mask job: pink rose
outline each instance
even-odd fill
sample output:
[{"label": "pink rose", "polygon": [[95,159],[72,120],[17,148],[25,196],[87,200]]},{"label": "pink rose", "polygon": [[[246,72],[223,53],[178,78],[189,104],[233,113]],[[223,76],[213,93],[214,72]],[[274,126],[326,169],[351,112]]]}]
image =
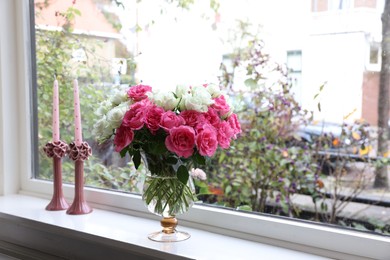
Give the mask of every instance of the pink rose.
[{"label": "pink rose", "polygon": [[143,100],[132,105],[129,110],[125,113],[122,124],[126,127],[128,127],[132,129],[133,130],[138,130],[142,128],[144,126],[145,118],[146,113],[151,105],[150,101],[146,100]]},{"label": "pink rose", "polygon": [[187,125],[194,128],[200,123],[202,123],[206,120],[205,119],[204,115],[200,112],[193,110],[186,110],[182,112],[181,111],[180,115],[184,120],[186,125]]},{"label": "pink rose", "polygon": [[237,134],[240,134],[242,132],[240,124],[238,120],[238,118],[236,114],[231,114],[227,119],[227,121],[233,130],[233,138],[235,139],[237,138]]},{"label": "pink rose", "polygon": [[226,102],[225,97],[222,95],[221,95],[218,97],[213,99],[215,103],[211,106],[211,107],[215,109],[221,117],[223,117],[227,115],[230,111],[230,107],[229,106]]},{"label": "pink rose", "polygon": [[218,146],[218,143],[217,136],[216,132],[212,126],[206,123],[197,135],[196,140],[196,145],[200,155],[204,156],[208,156],[211,157],[215,152]]},{"label": "pink rose", "polygon": [[204,116],[206,120],[207,121],[213,126],[217,128],[219,125],[221,121],[220,117],[218,115],[217,111],[211,107],[209,107],[208,112],[204,113]]},{"label": "pink rose", "polygon": [[222,121],[217,129],[218,142],[220,146],[224,149],[225,149],[229,148],[231,139],[234,134],[234,132],[230,125],[227,121]]},{"label": "pink rose", "polygon": [[163,113],[160,120],[160,126],[167,131],[169,131],[171,128],[180,126],[180,125],[184,124],[184,119],[181,117],[177,115],[172,111],[168,111],[164,113]]},{"label": "pink rose", "polygon": [[134,101],[140,101],[147,98],[147,97],[146,93],[152,91],[152,89],[150,86],[144,85],[131,86],[127,93],[129,97],[130,98]]},{"label": "pink rose", "polygon": [[147,110],[146,115],[144,121],[147,127],[153,134],[157,132],[157,131],[160,127],[160,123],[161,117],[164,112],[164,109],[160,107],[156,106],[152,106]]},{"label": "pink rose", "polygon": [[169,134],[165,140],[165,144],[168,150],[177,154],[178,156],[186,158],[190,157],[193,153],[193,149],[195,144],[195,132],[191,127],[182,125],[183,126],[175,127],[171,129],[170,128]]},{"label": "pink rose", "polygon": [[116,152],[120,152],[122,149],[126,147],[133,141],[134,137],[134,132],[129,128],[127,128],[122,125],[116,130],[115,139],[114,137],[115,150]]}]

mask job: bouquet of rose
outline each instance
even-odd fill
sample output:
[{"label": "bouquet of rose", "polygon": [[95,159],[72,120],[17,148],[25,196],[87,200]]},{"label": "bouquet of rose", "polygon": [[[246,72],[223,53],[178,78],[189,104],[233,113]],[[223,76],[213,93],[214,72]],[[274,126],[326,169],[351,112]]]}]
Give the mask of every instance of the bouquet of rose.
[{"label": "bouquet of rose", "polygon": [[[167,91],[153,91],[151,86],[143,85],[132,86],[126,91],[115,93],[110,100],[103,103],[97,113],[102,117],[95,123],[95,134],[100,142],[107,140],[114,136],[115,151],[124,156],[128,153],[131,157],[137,170],[142,159],[150,173],[156,176],[175,177],[185,186],[189,178],[189,172],[197,172],[188,170],[205,164],[205,159],[214,155],[218,148],[226,149],[230,147],[231,140],[236,138],[241,129],[237,116],[232,110],[218,86],[210,84],[208,85],[188,87],[178,86],[175,92]],[[176,191],[186,189],[177,186],[178,184],[171,183]],[[165,208],[162,204],[160,211]]]}]

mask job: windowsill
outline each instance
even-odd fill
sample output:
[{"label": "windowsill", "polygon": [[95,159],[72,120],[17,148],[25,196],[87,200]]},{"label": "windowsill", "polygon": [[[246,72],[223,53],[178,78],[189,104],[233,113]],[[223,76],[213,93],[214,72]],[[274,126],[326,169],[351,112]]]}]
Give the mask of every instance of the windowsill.
[{"label": "windowsill", "polygon": [[54,236],[59,235],[71,238],[75,236],[91,243],[101,243],[114,249],[124,250],[147,257],[158,258],[167,257],[179,259],[248,259],[260,257],[266,259],[328,259],[322,257],[302,252],[231,237],[217,234],[180,225],[180,220],[178,229],[188,231],[191,235],[191,239],[175,243],[161,243],[150,241],[147,237],[148,233],[159,230],[160,226],[158,221],[113,212],[105,210],[95,209],[91,214],[81,215],[68,215],[63,211],[46,211],[45,208],[49,201],[44,199],[23,195],[7,195],[0,198],[0,222],[7,221],[14,221],[18,227],[22,226],[45,231]]}]

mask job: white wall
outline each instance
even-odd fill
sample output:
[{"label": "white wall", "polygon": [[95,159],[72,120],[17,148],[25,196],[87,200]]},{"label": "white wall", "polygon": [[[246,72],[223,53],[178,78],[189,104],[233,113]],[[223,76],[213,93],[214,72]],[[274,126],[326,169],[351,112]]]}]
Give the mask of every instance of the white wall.
[{"label": "white wall", "polygon": [[[303,106],[315,111],[315,118],[335,122],[342,122],[346,116],[354,111],[353,115],[349,120],[361,118],[362,102],[362,89],[363,75],[365,63],[365,53],[367,53],[367,48],[365,36],[361,31],[356,33],[336,34],[331,34],[312,36],[309,38],[307,44],[303,50],[303,91],[302,89],[304,105]],[[326,82],[327,82],[318,99],[314,100],[313,97],[319,91],[319,87]],[[321,103],[321,112],[317,112],[317,102]]]},{"label": "white wall", "polygon": [[16,65],[15,26],[15,21],[12,16],[15,6],[15,2],[11,0],[2,0],[0,3],[0,83],[0,167],[0,194],[4,194],[15,193],[18,189],[17,179],[12,179],[11,172],[17,175],[18,159],[16,156],[18,147],[18,141],[13,133],[18,131],[18,124],[15,116],[18,115],[19,109],[16,101],[17,91],[16,73],[17,73]]},{"label": "white wall", "polygon": [[31,136],[30,121],[31,117],[30,100],[31,82],[30,77],[25,73],[31,73],[30,53],[29,49],[30,45],[30,37],[21,37],[28,34],[29,29],[26,25],[26,20],[29,19],[28,8],[28,0],[1,0],[0,3],[0,104],[0,195],[4,195],[17,193],[20,189],[20,177],[22,172],[31,177]]}]

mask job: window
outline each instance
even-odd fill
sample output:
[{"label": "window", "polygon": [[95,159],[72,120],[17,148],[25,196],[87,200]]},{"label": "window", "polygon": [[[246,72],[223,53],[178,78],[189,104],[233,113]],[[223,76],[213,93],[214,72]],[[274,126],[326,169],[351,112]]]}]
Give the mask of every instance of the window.
[{"label": "window", "polygon": [[368,60],[367,69],[371,71],[380,71],[381,65],[381,50],[380,43],[375,42],[371,42],[369,46],[369,56]]},{"label": "window", "polygon": [[[372,171],[375,149],[374,130],[361,115],[373,107],[362,107],[361,98],[365,93],[357,91],[363,83],[358,81],[364,74],[349,57],[363,54],[357,46],[363,44],[362,33],[350,32],[312,36],[298,26],[295,45],[302,45],[302,50],[288,52],[288,28],[276,27],[277,20],[271,16],[263,20],[245,20],[251,9],[264,10],[263,16],[270,12],[285,15],[276,4],[261,4],[253,2],[241,6],[243,14],[231,12],[238,7],[233,4],[223,4],[217,9],[195,4],[181,7],[162,1],[160,6],[154,6],[148,1],[123,1],[119,3],[108,1],[70,2],[49,2],[34,0],[36,70],[37,74],[38,146],[42,147],[51,137],[51,85],[55,75],[60,82],[61,136],[70,143],[73,137],[73,115],[68,105],[72,103],[71,86],[72,78],[77,77],[81,86],[81,99],[84,139],[93,147],[94,155],[85,165],[86,183],[89,187],[134,193],[140,193],[139,176],[129,157],[122,158],[114,152],[112,141],[101,145],[95,140],[92,129],[99,118],[99,106],[115,91],[140,82],[156,87],[172,88],[179,84],[198,84],[217,82],[234,97],[243,125],[244,134],[233,145],[233,150],[220,151],[205,169],[209,174],[208,182],[200,198],[203,204],[216,205],[230,208],[335,224],[346,227],[365,229],[369,232],[388,233],[387,219],[380,216],[381,207],[373,214],[374,223],[353,211],[354,204],[368,206],[374,211],[373,203],[388,206],[387,191],[382,191],[384,198],[379,201],[370,201],[371,194],[381,191],[371,187],[375,179]],[[40,152],[37,179],[50,179],[52,172],[50,159]],[[63,160],[65,182],[72,183],[72,162]],[[332,9],[349,9],[350,1],[329,1]],[[290,9],[302,12],[304,5],[289,1]],[[241,158],[258,158],[263,157],[262,163]],[[277,58],[287,52],[287,61]],[[308,70],[302,71],[302,63],[308,64]],[[310,24],[310,12],[304,16]],[[300,13],[292,12],[292,20]],[[327,158],[322,153],[333,154]],[[93,15],[94,23],[89,22]],[[308,54],[302,57],[302,51]],[[350,99],[343,99],[346,94]]]},{"label": "window", "polygon": [[378,64],[379,62],[379,50],[378,46],[369,46],[371,47],[370,50],[370,64]]},{"label": "window", "polygon": [[[225,210],[218,208],[206,208],[198,206],[194,208],[193,213],[188,216],[183,216],[183,218],[193,221],[198,214],[212,214],[213,218],[209,220],[209,224],[215,227],[225,227],[226,222],[234,223],[229,229],[242,229],[243,232],[247,232],[251,234],[258,234],[284,240],[283,232],[276,235],[277,231],[288,230],[293,230],[292,226],[302,228],[306,231],[301,236],[298,232],[294,242],[299,243],[306,243],[304,238],[313,238],[319,234],[320,235],[307,244],[311,246],[322,247],[322,243],[326,244],[324,248],[335,250],[337,249],[347,253],[346,249],[340,249],[341,245],[336,245],[331,242],[325,243],[328,240],[333,240],[328,236],[333,233],[335,237],[351,238],[351,244],[344,244],[345,247],[350,247],[352,244],[354,249],[358,250],[358,245],[365,243],[375,243],[372,247],[375,252],[374,253],[382,252],[385,256],[384,250],[374,250],[378,248],[377,244],[384,245],[387,241],[384,236],[355,232],[344,229],[331,229],[326,224],[317,229],[315,225],[300,221],[292,222],[284,218],[269,218],[268,216],[255,214],[243,214],[242,212]],[[99,190],[88,188],[86,193],[88,198],[92,201],[102,203],[108,205],[121,207],[134,199],[136,202],[136,196],[128,194],[112,192],[111,190]],[[33,192],[45,192],[50,195],[50,183],[37,179],[30,180],[29,178],[23,178],[23,190]],[[70,185],[65,187],[65,192],[70,198],[72,195],[72,187]],[[134,202],[130,207],[142,211],[140,203]],[[20,24],[27,24],[26,14],[21,16],[23,20]],[[21,13],[26,10],[26,6],[20,3],[16,4],[20,7],[23,6]],[[80,70],[80,74],[85,72],[87,76],[89,72]],[[225,219],[217,224],[216,219],[220,220]],[[25,33],[19,33],[25,36],[18,36],[19,37],[26,37]],[[322,185],[318,180],[315,185]],[[373,252],[366,253],[361,254],[365,256]],[[330,175],[329,181],[335,177]],[[320,104],[324,107],[324,101]],[[237,218],[245,221],[238,221]],[[325,87],[323,91],[328,91]],[[319,59],[323,61],[327,59]],[[327,185],[327,182],[322,184]],[[302,73],[306,71],[302,70]]]},{"label": "window", "polygon": [[353,1],[349,0],[329,0],[328,6],[329,4],[329,10],[345,10],[350,8],[353,7]]},{"label": "window", "polygon": [[294,93],[294,97],[300,104],[302,101],[301,87],[302,81],[301,83],[302,73],[302,52],[300,51],[287,51],[287,60],[286,64],[288,69],[288,78],[290,82],[291,86],[292,93]]}]

